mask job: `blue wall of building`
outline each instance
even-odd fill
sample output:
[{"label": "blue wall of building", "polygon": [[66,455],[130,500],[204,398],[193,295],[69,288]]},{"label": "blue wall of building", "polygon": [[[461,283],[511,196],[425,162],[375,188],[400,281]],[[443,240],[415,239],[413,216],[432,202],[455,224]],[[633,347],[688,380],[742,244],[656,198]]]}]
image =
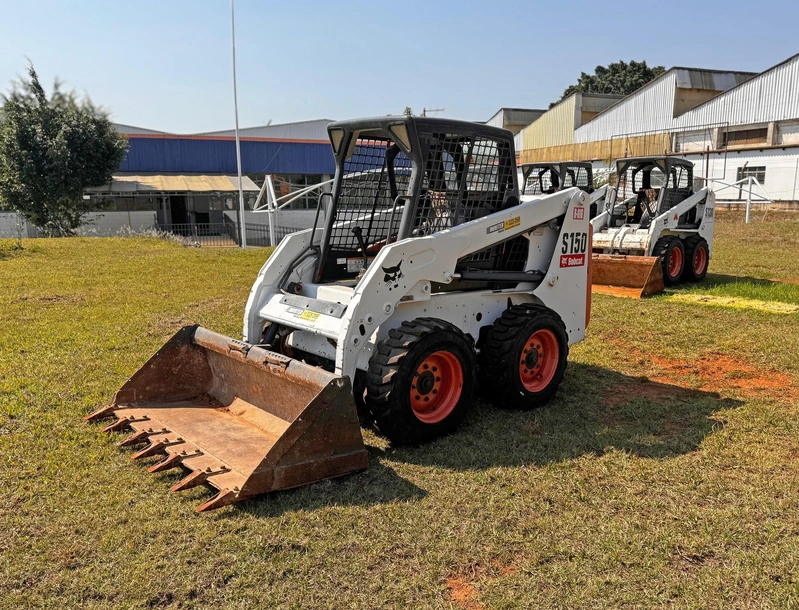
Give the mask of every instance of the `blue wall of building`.
[{"label": "blue wall of building", "polygon": [[[128,142],[129,150],[118,172],[159,172],[220,173],[233,174],[237,173],[235,141],[224,139],[197,139],[174,137],[131,137]],[[241,141],[242,169],[243,173],[307,174],[335,174],[335,163],[330,143],[262,141]]]}]

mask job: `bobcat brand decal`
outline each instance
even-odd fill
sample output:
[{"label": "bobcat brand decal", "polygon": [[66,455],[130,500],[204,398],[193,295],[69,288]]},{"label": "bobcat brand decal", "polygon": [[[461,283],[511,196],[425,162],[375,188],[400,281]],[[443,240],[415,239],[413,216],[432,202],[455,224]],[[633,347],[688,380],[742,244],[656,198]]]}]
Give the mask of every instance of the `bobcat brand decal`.
[{"label": "bobcat brand decal", "polygon": [[384,281],[390,291],[391,290],[398,287],[399,281],[403,276],[401,269],[401,266],[403,261],[402,258],[396,266],[388,267],[380,267],[384,273]]},{"label": "bobcat brand decal", "polygon": [[568,232],[563,234],[562,241],[561,255],[559,261],[559,266],[563,268],[584,266],[586,262],[586,255],[588,248],[588,234],[585,232],[578,232],[570,233]]}]

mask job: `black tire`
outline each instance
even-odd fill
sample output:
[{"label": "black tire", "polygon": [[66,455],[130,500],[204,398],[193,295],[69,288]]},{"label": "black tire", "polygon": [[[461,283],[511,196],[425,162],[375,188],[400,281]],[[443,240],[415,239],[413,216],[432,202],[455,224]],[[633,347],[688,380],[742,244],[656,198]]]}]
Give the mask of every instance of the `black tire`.
[{"label": "black tire", "polygon": [[[370,359],[366,387],[366,401],[378,430],[396,444],[419,444],[452,432],[464,419],[472,403],[476,379],[476,358],[472,338],[450,323],[435,318],[418,318],[390,331],[388,337],[378,343],[376,351]],[[453,372],[444,379],[432,373],[437,367],[422,370],[426,363],[440,362],[443,357],[443,368]],[[419,378],[426,386],[420,387]]]},{"label": "black tire", "polygon": [[664,284],[667,286],[673,286],[679,283],[683,274],[686,259],[684,246],[681,239],[675,236],[665,236],[657,240],[652,255],[660,257],[662,267]]},{"label": "black tire", "polygon": [[683,279],[690,282],[701,282],[706,276],[709,264],[709,250],[707,241],[698,235],[691,235],[685,239],[684,244],[686,255],[686,262],[683,274]]},{"label": "black tire", "polygon": [[[545,306],[533,304],[519,304],[509,308],[496,320],[488,332],[480,355],[481,381],[484,394],[499,406],[521,409],[530,409],[546,404],[556,392],[564,376],[569,349],[566,328],[559,316],[553,311]],[[529,359],[534,355],[528,343],[539,330],[554,337],[557,347],[557,355],[549,351],[550,365],[546,360],[538,361],[546,352],[535,351],[534,361]],[[550,367],[550,374],[537,380],[525,375],[524,363],[530,366],[530,376],[538,370],[545,372]],[[539,370],[542,363],[545,368]]]},{"label": "black tire", "polygon": [[355,377],[352,387],[356,409],[360,425],[363,427],[370,427],[373,423],[373,418],[370,410],[366,403],[366,381],[367,373],[359,370],[356,370]]}]

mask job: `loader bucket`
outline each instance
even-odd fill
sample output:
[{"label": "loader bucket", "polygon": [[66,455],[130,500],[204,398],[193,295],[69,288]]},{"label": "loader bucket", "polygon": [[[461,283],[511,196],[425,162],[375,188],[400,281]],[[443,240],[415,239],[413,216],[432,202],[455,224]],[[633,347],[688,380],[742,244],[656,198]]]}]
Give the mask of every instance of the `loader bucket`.
[{"label": "loader bucket", "polygon": [[664,288],[661,261],[660,257],[619,255],[593,254],[593,264],[592,291],[617,296],[625,296],[635,298],[640,298],[661,292]]},{"label": "loader bucket", "polygon": [[295,487],[365,469],[368,463],[349,379],[194,325],[181,329],[117,391],[111,404],[86,417],[90,421],[116,416],[104,430],[132,432],[118,445],[136,447],[133,460],[157,455],[163,458],[149,468],[150,473],[181,466],[190,473],[171,488],[174,492],[205,484],[217,488],[218,494],[196,508],[198,512],[222,507],[266,492]]}]

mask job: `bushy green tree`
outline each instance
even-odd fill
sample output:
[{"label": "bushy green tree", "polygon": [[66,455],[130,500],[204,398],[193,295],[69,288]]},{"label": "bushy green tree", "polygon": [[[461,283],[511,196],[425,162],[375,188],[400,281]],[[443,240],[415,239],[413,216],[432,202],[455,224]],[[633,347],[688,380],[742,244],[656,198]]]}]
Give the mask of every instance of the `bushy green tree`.
[{"label": "bushy green tree", "polygon": [[88,98],[78,99],[74,92],[64,92],[57,80],[49,100],[32,65],[28,69],[29,78],[15,83],[8,95],[4,96],[0,119],[0,199],[4,205],[19,213],[50,236],[72,236],[95,205],[82,198],[84,188],[106,184],[123,160],[127,146],[126,138],[118,133],[103,110],[93,105]]},{"label": "bushy green tree", "polygon": [[[562,95],[561,100],[575,92],[605,94],[628,95],[666,71],[663,66],[649,67],[645,61],[640,62],[632,61],[628,63],[620,61],[604,66],[597,66],[593,74],[582,73],[576,84],[569,86]],[[550,107],[555,105],[559,102],[553,102]]]}]

